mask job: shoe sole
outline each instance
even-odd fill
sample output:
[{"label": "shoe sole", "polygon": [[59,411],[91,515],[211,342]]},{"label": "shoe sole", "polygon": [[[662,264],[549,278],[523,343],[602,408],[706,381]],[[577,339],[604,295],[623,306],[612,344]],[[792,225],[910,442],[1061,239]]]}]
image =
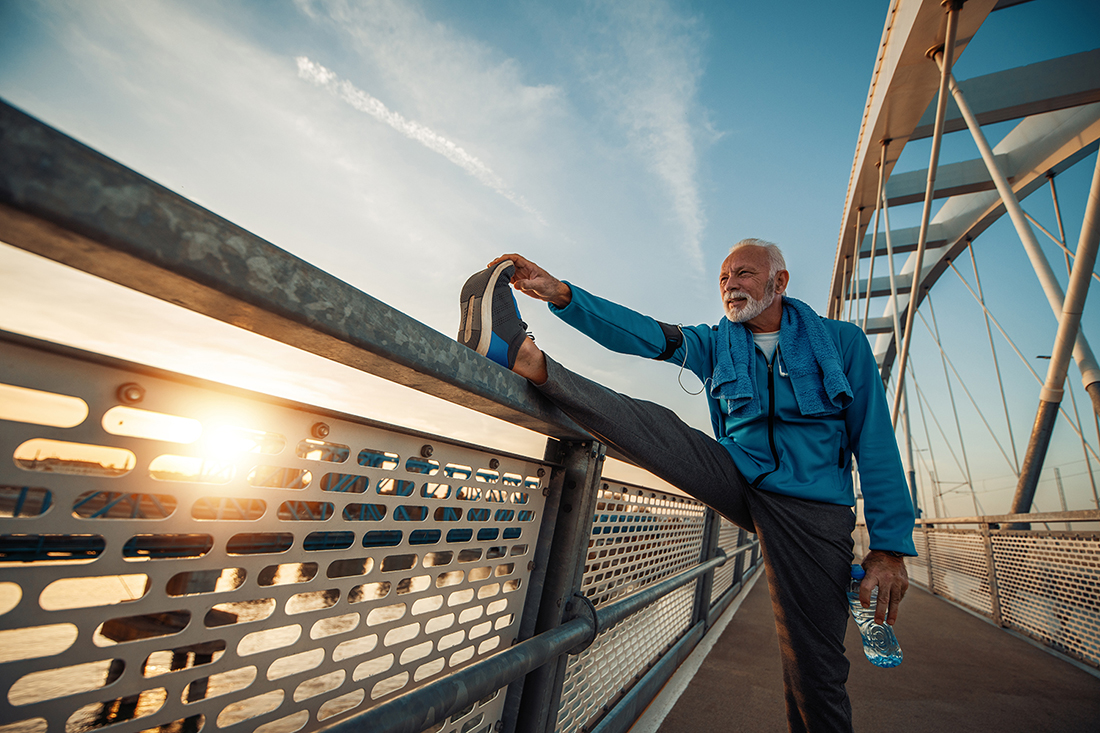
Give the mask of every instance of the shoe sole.
[{"label": "shoe sole", "polygon": [[[464,287],[460,297],[460,304],[463,309],[459,335],[459,341],[483,355],[488,354],[492,338],[493,310],[492,312],[493,294],[497,282],[504,269],[513,265],[512,260],[504,260],[488,276],[483,287],[478,281],[468,282]],[[477,346],[472,344],[476,334]],[[474,328],[479,322],[480,328]]]}]

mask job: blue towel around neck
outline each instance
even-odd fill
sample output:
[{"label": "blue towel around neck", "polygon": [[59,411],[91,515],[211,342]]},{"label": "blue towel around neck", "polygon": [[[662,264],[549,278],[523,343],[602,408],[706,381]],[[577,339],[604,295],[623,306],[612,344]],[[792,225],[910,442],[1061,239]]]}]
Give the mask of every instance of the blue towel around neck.
[{"label": "blue towel around neck", "polygon": [[[800,411],[804,416],[827,416],[841,411],[851,403],[853,392],[844,372],[840,357],[820,318],[810,306],[794,298],[784,297],[778,352],[791,382]],[[747,419],[759,416],[762,407],[755,380],[755,345],[752,334],[744,325],[723,318],[718,328],[718,344],[710,390],[711,397],[726,401],[729,416]]]}]

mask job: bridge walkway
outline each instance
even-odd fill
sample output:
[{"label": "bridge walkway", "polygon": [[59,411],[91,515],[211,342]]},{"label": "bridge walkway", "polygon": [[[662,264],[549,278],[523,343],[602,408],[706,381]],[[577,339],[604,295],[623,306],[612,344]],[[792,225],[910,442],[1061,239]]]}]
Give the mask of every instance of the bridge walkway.
[{"label": "bridge walkway", "polygon": [[[902,666],[892,670],[875,669],[864,659],[855,625],[850,623],[846,643],[852,664],[849,685],[856,731],[1047,731],[1093,733],[1100,729],[1100,678],[921,589],[912,585],[895,628],[906,656]],[[685,731],[736,733],[782,733],[786,731],[780,663],[766,578],[760,576],[670,710],[666,708],[676,682],[675,677],[630,733],[681,733]],[[658,721],[662,708],[668,712]]]}]

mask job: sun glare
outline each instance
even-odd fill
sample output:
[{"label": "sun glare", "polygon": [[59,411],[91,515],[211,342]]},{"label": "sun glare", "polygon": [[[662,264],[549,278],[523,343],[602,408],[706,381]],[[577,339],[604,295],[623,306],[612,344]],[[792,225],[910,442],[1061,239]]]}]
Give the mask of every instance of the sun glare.
[{"label": "sun glare", "polygon": [[242,453],[255,453],[269,455],[279,454],[285,447],[286,441],[284,436],[274,433],[229,425],[224,425],[209,432],[202,446],[204,454],[214,457],[229,457]]}]

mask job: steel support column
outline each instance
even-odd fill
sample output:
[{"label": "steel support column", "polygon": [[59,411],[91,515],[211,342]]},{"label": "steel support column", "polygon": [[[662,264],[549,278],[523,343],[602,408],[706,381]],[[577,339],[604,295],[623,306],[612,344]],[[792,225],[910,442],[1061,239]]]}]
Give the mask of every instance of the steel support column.
[{"label": "steel support column", "polygon": [[[865,298],[865,307],[862,325],[863,330],[866,331],[869,314],[871,297],[871,283],[872,283],[877,250],[877,241],[880,217],[884,195],[886,158],[890,139],[884,139],[881,144],[880,151],[880,159],[878,165],[878,180],[871,245],[870,259]],[[861,240],[857,233],[856,256],[859,256],[861,249]],[[862,213],[862,207],[856,213]]]},{"label": "steel support column", "polygon": [[[1083,341],[1079,333],[1079,326],[1097,255],[1098,242],[1100,238],[1100,154],[1098,154],[1075,259],[1064,304],[1045,384],[1041,392],[1040,403],[1012,505],[1011,513],[1026,513],[1030,510],[1062,397],[1071,349],[1076,355],[1075,342],[1079,347]],[[1097,391],[1100,386],[1095,380],[1086,385],[1094,404],[1094,409],[1099,407]]]},{"label": "steel support column", "polygon": [[[993,152],[948,66],[942,65],[948,77],[950,90],[961,113],[966,121],[975,142],[994,182],[1002,202],[1014,225],[1055,315],[1063,314],[1065,296],[1050,265],[1042,251],[1011,185],[997,163]],[[1082,375],[1082,382],[1093,401],[1094,411],[1100,414],[1100,368],[1085,336],[1079,330],[1072,345],[1072,353]],[[1089,215],[1086,211],[1086,225],[1082,230],[1082,239],[1087,233]],[[1086,287],[1092,271],[1091,264],[1085,274]],[[1075,263],[1074,272],[1078,269]]]},{"label": "steel support column", "polygon": [[901,396],[904,392],[905,372],[911,340],[922,274],[924,253],[926,245],[939,156],[942,139],[950,72],[953,63],[959,14],[962,4],[961,0],[949,0],[944,49],[935,53],[934,57],[937,63],[942,62],[941,78],[937,99],[936,114],[923,208],[915,258],[915,266],[907,313],[904,337],[898,351],[898,379],[892,413],[892,420],[895,428],[899,414]]},{"label": "steel support column", "polygon": [[[888,203],[880,179],[880,189],[877,210],[881,210],[884,220],[891,298],[892,321],[895,343],[899,343],[901,332],[893,246],[890,228]],[[916,482],[915,465],[907,391],[904,381],[899,379],[896,389],[900,391],[900,398],[898,404],[902,418],[905,437],[907,479],[909,486],[915,515],[919,518],[920,513]],[[885,140],[882,146],[880,170],[885,167],[886,151],[890,140]],[[914,302],[911,295],[910,303]]]}]

